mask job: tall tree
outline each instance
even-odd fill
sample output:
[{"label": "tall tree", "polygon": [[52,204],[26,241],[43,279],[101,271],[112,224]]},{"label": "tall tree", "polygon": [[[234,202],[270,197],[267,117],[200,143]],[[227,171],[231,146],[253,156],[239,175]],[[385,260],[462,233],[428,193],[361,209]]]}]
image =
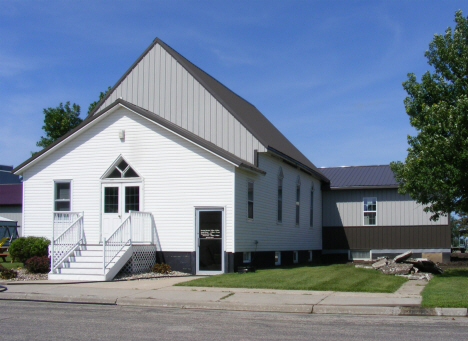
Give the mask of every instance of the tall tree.
[{"label": "tall tree", "polygon": [[457,11],[455,15],[456,25],[454,31],[449,26],[444,35],[436,34],[425,54],[429,65],[433,67],[433,73],[428,71],[421,77],[421,82],[417,82],[414,73],[408,73],[408,80],[402,84],[408,95],[404,103],[411,124],[417,131],[417,136],[408,136],[408,154],[404,162],[392,162],[391,167],[400,185],[399,192],[408,194],[419,203],[426,205],[425,211],[432,213],[431,220],[437,220],[442,215],[446,215],[453,211],[459,213],[468,212],[468,18],[464,18],[461,11]]},{"label": "tall tree", "polygon": [[42,128],[47,136],[41,136],[40,140],[36,144],[37,146],[45,148],[46,147],[81,123],[82,119],[79,117],[80,113],[80,106],[74,103],[70,108],[70,102],[68,101],[64,106],[62,102],[57,108],[48,108],[43,110],[44,114],[44,125]]},{"label": "tall tree", "polygon": [[106,95],[111,89],[110,85],[106,91],[107,92],[100,92],[99,99],[98,101],[95,101],[90,104],[88,110],[88,115],[93,111],[96,106]]}]

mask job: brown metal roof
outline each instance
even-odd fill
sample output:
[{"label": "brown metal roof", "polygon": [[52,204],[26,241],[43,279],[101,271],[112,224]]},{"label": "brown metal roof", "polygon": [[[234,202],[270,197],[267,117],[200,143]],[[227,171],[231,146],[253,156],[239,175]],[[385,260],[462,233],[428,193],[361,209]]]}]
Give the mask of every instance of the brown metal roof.
[{"label": "brown metal roof", "polygon": [[[268,119],[253,105],[235,93],[211,76],[192,63],[158,38],[156,38],[152,43],[132,65],[107,94],[96,106],[96,111],[99,108],[127,76],[138,64],[153,47],[158,44],[163,48],[175,59],[201,84],[237,119],[265,146],[272,152],[281,155],[285,155],[298,163],[310,171],[324,181],[328,182],[328,180],[313,163],[298,150]],[[91,112],[87,119],[90,119],[94,112]]]},{"label": "brown metal roof", "polygon": [[332,189],[341,188],[371,188],[375,187],[388,188],[397,188],[398,184],[395,179],[389,165],[375,165],[371,166],[361,166],[339,167],[325,167],[319,168],[321,172],[327,176],[330,180],[330,186]]}]

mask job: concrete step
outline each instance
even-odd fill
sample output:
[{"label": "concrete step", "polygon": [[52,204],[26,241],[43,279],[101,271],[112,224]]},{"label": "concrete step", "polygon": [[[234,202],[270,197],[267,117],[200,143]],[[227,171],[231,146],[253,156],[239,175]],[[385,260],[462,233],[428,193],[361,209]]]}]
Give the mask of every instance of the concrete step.
[{"label": "concrete step", "polygon": [[[99,268],[57,268],[55,272],[55,274],[65,274],[84,275],[103,275],[103,271],[102,266]],[[110,271],[106,268],[106,272]]]},{"label": "concrete step", "polygon": [[51,280],[55,280],[86,281],[105,281],[105,276],[101,274],[102,275],[84,274],[53,274],[49,273],[48,275],[48,279]]}]

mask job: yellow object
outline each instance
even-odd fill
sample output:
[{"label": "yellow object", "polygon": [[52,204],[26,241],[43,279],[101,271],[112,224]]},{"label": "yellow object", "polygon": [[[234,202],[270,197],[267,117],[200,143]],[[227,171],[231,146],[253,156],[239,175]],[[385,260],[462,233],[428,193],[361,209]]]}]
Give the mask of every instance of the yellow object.
[{"label": "yellow object", "polygon": [[0,239],[0,247],[3,246],[4,243],[10,239],[7,237],[2,237],[4,238]]}]

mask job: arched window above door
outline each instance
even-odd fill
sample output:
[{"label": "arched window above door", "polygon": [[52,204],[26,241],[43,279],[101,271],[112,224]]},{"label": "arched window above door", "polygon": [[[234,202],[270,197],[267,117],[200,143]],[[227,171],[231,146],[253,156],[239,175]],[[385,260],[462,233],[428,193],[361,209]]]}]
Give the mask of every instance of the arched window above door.
[{"label": "arched window above door", "polygon": [[119,157],[113,164],[106,172],[102,178],[103,179],[123,179],[140,178],[139,174],[128,164],[122,156],[119,156]]}]

